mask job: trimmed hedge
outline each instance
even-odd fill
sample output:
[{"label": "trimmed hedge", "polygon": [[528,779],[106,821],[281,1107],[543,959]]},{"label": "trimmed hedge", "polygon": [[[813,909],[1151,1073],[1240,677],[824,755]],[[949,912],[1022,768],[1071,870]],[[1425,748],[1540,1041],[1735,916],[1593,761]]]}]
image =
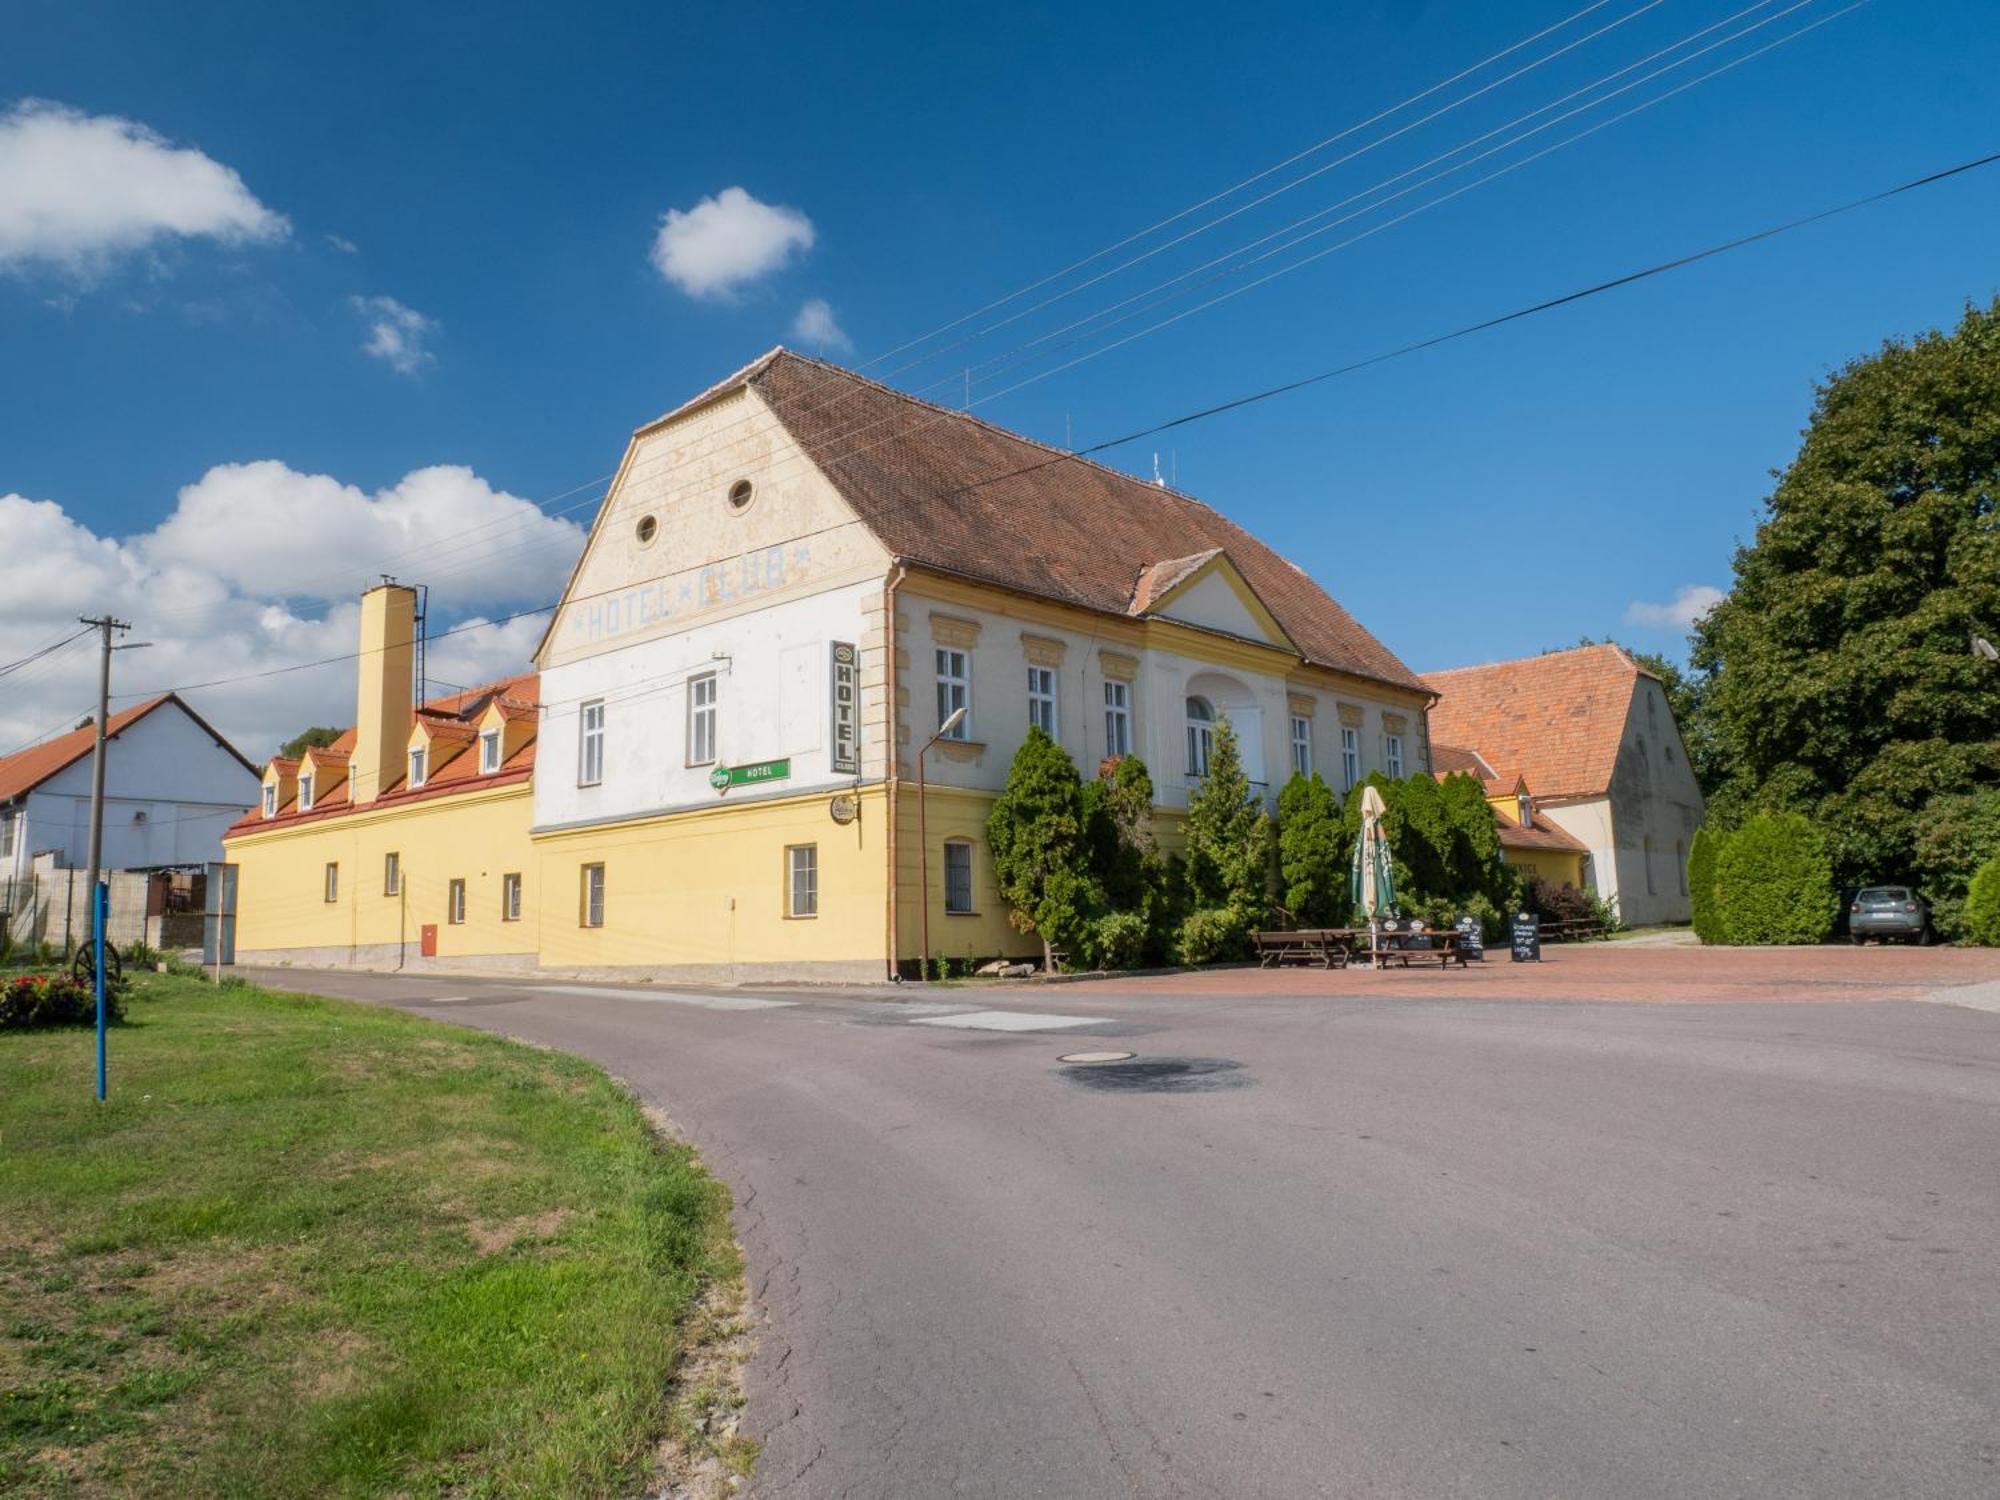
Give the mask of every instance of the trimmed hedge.
[{"label": "trimmed hedge", "polygon": [[1986,946],[2000,946],[2000,855],[1995,855],[1979,868],[1969,884],[1961,916],[1962,932],[1968,942]]},{"label": "trimmed hedge", "polygon": [[1718,854],[1727,841],[1728,834],[1704,826],[1695,832],[1689,851],[1687,873],[1693,930],[1703,944],[1718,944],[1726,942],[1715,898],[1715,873]]},{"label": "trimmed hedge", "polygon": [[1826,836],[1811,821],[1796,812],[1754,816],[1728,838],[1715,857],[1713,897],[1724,940],[1732,944],[1809,944],[1823,941],[1833,928],[1838,906]]}]

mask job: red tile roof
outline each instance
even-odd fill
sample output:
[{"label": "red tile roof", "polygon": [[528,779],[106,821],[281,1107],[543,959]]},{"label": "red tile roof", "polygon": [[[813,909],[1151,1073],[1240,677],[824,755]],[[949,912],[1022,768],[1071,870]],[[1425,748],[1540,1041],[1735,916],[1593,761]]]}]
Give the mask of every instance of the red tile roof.
[{"label": "red tile roof", "polygon": [[1559,851],[1577,853],[1587,852],[1587,846],[1575,837],[1536,813],[1531,826],[1523,826],[1496,811],[1500,844],[1505,848]]},{"label": "red tile roof", "polygon": [[[494,773],[479,773],[476,754],[469,753],[477,734],[471,723],[497,698],[526,710],[538,710],[538,674],[528,673],[429,701],[411,713],[412,728],[420,717],[431,728],[435,752],[422,787],[407,788],[407,766],[369,807],[377,808],[424,800],[458,792],[527,780],[532,770],[537,739],[532,733]],[[284,800],[274,817],[266,818],[255,808],[231,826],[226,836],[339,816],[354,811],[348,778],[343,778],[330,803],[317,802],[310,812],[297,812],[295,796]],[[338,747],[352,747],[355,732],[351,727],[334,743]]]},{"label": "red tile roof", "polygon": [[1418,677],[1302,571],[1246,531],[1198,500],[1000,429],[963,412],[938,407],[826,363],[778,348],[662,419],[667,420],[743,385],[752,386],[887,550],[908,563],[1099,611],[1126,616],[1136,600],[1162,591],[1146,577],[1164,563],[1176,568],[1223,550],[1307,662],[1421,693]]},{"label": "red tile roof", "polygon": [[[86,724],[80,728],[0,759],[0,802],[26,794],[62,770],[93,753],[95,739],[94,724]],[[174,693],[166,693],[131,708],[112,714],[107,721],[107,740],[116,738],[120,733],[169,702],[176,706],[249,770],[257,770]]]},{"label": "red tile roof", "polygon": [[1441,696],[1429,714],[1433,741],[1474,748],[1491,763],[1519,770],[1537,796],[1550,800],[1601,797],[1609,791],[1636,683],[1645,672],[1616,645],[1598,645],[1522,659],[1427,674],[1424,681]]}]

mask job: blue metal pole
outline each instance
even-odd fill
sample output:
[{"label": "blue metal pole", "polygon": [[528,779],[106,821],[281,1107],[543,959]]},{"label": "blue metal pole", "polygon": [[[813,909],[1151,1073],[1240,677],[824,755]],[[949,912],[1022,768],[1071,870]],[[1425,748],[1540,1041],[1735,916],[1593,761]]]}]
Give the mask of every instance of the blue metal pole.
[{"label": "blue metal pole", "polygon": [[108,884],[100,882],[93,891],[94,964],[96,1012],[97,1064],[96,1096],[101,1103],[107,1098],[107,1065],[106,1052],[107,1006],[105,953],[105,929],[108,907]]}]

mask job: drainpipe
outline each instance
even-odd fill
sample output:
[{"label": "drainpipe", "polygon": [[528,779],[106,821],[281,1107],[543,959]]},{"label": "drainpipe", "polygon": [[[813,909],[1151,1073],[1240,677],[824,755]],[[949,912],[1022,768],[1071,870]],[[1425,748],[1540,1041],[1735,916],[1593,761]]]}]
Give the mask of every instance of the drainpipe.
[{"label": "drainpipe", "polygon": [[896,590],[907,574],[907,564],[898,557],[883,592],[885,645],[885,751],[887,895],[886,912],[886,947],[887,977],[893,982],[899,977],[897,828],[899,821],[899,747],[897,741],[898,713],[897,686]]}]

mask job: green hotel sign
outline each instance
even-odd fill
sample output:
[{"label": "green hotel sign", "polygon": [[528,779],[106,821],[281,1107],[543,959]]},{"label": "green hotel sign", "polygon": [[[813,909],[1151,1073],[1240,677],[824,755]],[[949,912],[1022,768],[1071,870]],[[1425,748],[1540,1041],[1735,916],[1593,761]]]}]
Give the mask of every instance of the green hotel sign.
[{"label": "green hotel sign", "polygon": [[726,767],[718,766],[710,773],[709,782],[718,794],[725,793],[732,787],[789,779],[791,767],[789,758],[780,758],[766,761]]}]

